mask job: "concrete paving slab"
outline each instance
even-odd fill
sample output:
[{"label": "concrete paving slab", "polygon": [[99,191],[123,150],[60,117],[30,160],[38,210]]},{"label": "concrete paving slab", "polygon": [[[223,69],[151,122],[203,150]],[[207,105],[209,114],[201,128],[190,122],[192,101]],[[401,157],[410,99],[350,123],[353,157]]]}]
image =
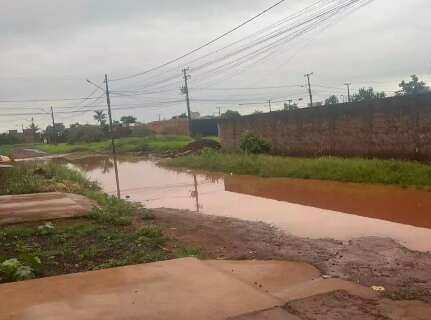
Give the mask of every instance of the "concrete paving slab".
[{"label": "concrete paving slab", "polygon": [[307,298],[313,296],[341,290],[345,291],[352,295],[367,299],[375,299],[379,297],[379,294],[374,291],[370,288],[351,282],[340,279],[323,279],[321,278],[301,283],[297,285],[271,292],[271,294],[286,302]]},{"label": "concrete paving slab", "polygon": [[95,204],[87,198],[80,195],[56,192],[52,193],[27,194],[21,195],[14,195],[0,196],[0,225],[18,223],[30,221],[48,220],[72,217],[85,216]]},{"label": "concrete paving slab", "polygon": [[281,301],[248,284],[193,258],[175,260],[61,276],[0,285],[0,319],[18,320],[49,320],[53,319],[72,320],[102,319],[106,320],[139,319],[214,320],[232,318],[240,315],[273,308],[282,305]]},{"label": "concrete paving slab", "polygon": [[299,262],[279,261],[270,260],[268,261],[258,261],[254,260],[248,261],[210,260],[205,262],[209,265],[228,274],[268,292],[276,292],[311,280],[320,278],[320,273],[318,269],[309,264]]},{"label": "concrete paving slab", "polygon": [[331,279],[324,279],[320,277],[320,272],[314,267],[308,264],[299,262],[279,261],[235,261],[217,260],[215,261],[206,261],[207,264],[260,289],[286,302],[306,298],[312,296],[331,292],[339,290],[343,290],[360,297],[367,299],[372,299],[378,297],[378,294],[370,288],[351,282],[333,278]]}]

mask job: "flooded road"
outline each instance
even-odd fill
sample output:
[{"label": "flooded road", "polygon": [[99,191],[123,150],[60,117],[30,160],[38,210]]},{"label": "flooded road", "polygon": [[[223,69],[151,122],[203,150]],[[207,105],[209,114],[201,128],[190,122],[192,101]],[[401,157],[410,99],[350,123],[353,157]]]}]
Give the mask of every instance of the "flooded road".
[{"label": "flooded road", "polygon": [[[171,170],[158,167],[154,162],[143,159],[120,160],[119,168],[121,189],[123,196],[129,196],[130,200],[142,202],[148,208],[157,208],[161,207],[191,210],[209,214],[270,223],[293,235],[317,239],[328,238],[344,240],[367,236],[390,237],[412,250],[431,251],[431,193],[423,191],[376,185],[365,185],[320,181],[279,178],[263,178],[247,176],[234,176],[209,173],[205,174]],[[112,161],[107,158],[102,157],[74,161],[73,165],[83,171],[91,178],[98,181],[107,193],[115,194],[115,184]]]}]

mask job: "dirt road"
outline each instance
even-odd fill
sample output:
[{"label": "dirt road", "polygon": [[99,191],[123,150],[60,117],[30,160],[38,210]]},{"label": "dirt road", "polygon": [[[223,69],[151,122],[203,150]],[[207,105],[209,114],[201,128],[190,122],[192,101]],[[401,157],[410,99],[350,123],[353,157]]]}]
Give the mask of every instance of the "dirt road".
[{"label": "dirt road", "polygon": [[207,253],[209,259],[229,259],[240,260],[244,259],[277,260],[285,260],[307,262],[317,267],[323,274],[359,283],[366,286],[383,286],[385,290],[385,296],[395,299],[417,299],[431,303],[431,252],[425,253],[410,251],[388,238],[362,238],[344,242],[327,239],[316,240],[297,237],[288,235],[266,224],[257,222],[251,222],[229,218],[212,216],[171,209],[160,209],[156,211],[156,221],[165,232],[175,237],[184,244],[201,248]]}]

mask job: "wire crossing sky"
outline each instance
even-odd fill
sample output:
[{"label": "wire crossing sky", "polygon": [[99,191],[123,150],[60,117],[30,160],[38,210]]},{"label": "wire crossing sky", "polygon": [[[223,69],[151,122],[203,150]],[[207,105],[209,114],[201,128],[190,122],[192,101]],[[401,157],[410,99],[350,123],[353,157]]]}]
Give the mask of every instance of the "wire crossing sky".
[{"label": "wire crossing sky", "polygon": [[94,110],[107,108],[103,94],[86,82],[87,78],[100,85],[106,72],[110,76],[114,119],[129,113],[144,122],[170,117],[185,112],[185,100],[179,89],[182,84],[181,71],[185,66],[190,68],[191,109],[205,115],[219,114],[217,108],[237,110],[245,114],[256,110],[267,111],[267,100],[273,101],[273,110],[281,109],[284,102],[291,100],[304,106],[308,98],[303,75],[312,72],[312,92],[317,102],[335,93],[341,101],[347,94],[344,82],[352,83],[352,94],[359,88],[371,86],[390,95],[398,89],[397,84],[414,73],[430,84],[431,44],[426,40],[431,26],[428,16],[431,6],[428,0],[411,0],[408,4],[386,0],[291,0],[287,1],[265,0],[224,0],[205,2],[194,0],[177,1],[171,0],[152,1],[146,0],[102,1],[39,1],[23,0],[16,2],[0,0],[2,8],[0,15],[0,132],[29,125],[32,116],[40,127],[45,128],[50,122],[50,109],[52,105],[58,122],[71,123],[93,123]]}]

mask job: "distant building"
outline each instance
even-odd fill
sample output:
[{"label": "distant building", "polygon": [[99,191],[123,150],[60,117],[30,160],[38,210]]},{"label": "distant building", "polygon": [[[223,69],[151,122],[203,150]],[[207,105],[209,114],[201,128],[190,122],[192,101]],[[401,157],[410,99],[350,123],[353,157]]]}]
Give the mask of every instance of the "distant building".
[{"label": "distant building", "polygon": [[14,135],[14,136],[18,135],[18,130],[10,130],[8,131],[9,135]]},{"label": "distant building", "polygon": [[23,129],[24,142],[27,143],[38,143],[42,141],[40,133],[36,132],[32,129],[28,128],[30,129]]},{"label": "distant building", "polygon": [[307,105],[309,107],[318,107],[323,106],[323,103],[321,102],[313,102],[312,106],[309,102]]},{"label": "distant building", "polygon": [[192,112],[190,113],[191,119],[196,120],[194,119],[199,119],[200,117],[200,113],[198,112]]}]

